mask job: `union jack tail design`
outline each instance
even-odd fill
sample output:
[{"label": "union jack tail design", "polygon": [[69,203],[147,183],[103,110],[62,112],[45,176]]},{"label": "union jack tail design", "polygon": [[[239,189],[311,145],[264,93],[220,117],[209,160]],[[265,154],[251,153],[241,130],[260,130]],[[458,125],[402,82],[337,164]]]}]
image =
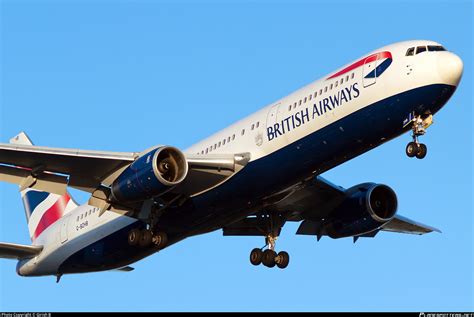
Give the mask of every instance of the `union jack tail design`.
[{"label": "union jack tail design", "polygon": [[74,201],[73,201],[68,193],[61,195],[29,189],[26,189],[21,192],[22,199],[24,204],[26,216],[28,224],[29,232],[32,241],[38,238],[42,233],[63,216],[78,206]]}]

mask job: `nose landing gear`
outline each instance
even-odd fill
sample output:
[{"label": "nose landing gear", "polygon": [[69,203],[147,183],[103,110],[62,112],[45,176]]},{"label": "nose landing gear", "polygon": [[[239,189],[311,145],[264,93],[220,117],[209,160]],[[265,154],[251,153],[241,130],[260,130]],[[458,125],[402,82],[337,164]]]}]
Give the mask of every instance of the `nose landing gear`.
[{"label": "nose landing gear", "polygon": [[427,146],[424,144],[419,142],[418,138],[426,133],[426,129],[433,123],[432,114],[423,119],[419,116],[414,117],[412,120],[412,135],[413,141],[408,143],[406,147],[406,155],[409,157],[415,157],[418,159],[423,159],[427,154]]}]

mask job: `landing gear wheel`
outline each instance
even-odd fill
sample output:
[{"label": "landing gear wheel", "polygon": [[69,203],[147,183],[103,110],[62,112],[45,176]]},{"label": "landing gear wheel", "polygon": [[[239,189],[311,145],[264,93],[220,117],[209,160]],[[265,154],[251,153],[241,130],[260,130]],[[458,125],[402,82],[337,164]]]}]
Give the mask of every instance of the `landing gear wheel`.
[{"label": "landing gear wheel", "polygon": [[143,230],[141,234],[141,237],[139,241],[139,246],[143,248],[150,246],[150,245],[152,241],[152,233],[148,230]]},{"label": "landing gear wheel", "polygon": [[263,254],[262,263],[266,266],[270,268],[274,267],[276,264],[275,259],[277,255],[275,251],[270,249],[268,249],[263,252]]},{"label": "landing gear wheel", "polygon": [[289,255],[287,252],[283,251],[279,252],[276,258],[276,265],[279,267],[277,268],[283,269],[287,267],[289,263]]},{"label": "landing gear wheel", "polygon": [[419,145],[418,143],[418,150],[416,154],[416,158],[418,159],[422,159],[426,156],[427,152],[427,146],[424,144],[420,143]]},{"label": "landing gear wheel", "polygon": [[417,154],[419,150],[417,143],[413,142],[409,142],[406,148],[406,153],[408,157],[415,157]]},{"label": "landing gear wheel", "polygon": [[262,263],[263,255],[264,252],[260,249],[258,248],[256,248],[252,250],[250,254],[250,263],[256,266],[260,265]]},{"label": "landing gear wheel", "polygon": [[165,247],[166,246],[168,242],[168,238],[166,233],[164,232],[157,232],[153,237],[153,242],[155,245],[157,247],[161,249]]},{"label": "landing gear wheel", "polygon": [[141,231],[138,229],[133,229],[129,232],[128,237],[128,244],[131,246],[136,246],[139,242],[141,239]]}]

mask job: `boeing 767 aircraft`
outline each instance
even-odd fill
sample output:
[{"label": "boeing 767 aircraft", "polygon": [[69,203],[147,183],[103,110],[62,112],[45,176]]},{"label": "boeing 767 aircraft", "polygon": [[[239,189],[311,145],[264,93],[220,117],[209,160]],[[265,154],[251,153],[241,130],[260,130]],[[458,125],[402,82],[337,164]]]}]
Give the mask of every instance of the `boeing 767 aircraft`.
[{"label": "boeing 767 aircraft", "polygon": [[[58,281],[63,274],[92,272],[116,269],[126,271],[133,270],[129,265],[189,237],[221,229],[224,236],[263,236],[266,246],[250,251],[250,262],[254,265],[285,268],[289,262],[288,252],[276,252],[275,242],[285,222],[301,222],[296,234],[344,238],[373,237],[381,231],[421,234],[439,230],[398,215],[396,194],[388,185],[373,183],[362,183],[346,189],[323,179],[320,174],[411,130],[411,139],[406,148],[406,155],[422,160],[427,154],[427,146],[418,140],[433,122],[433,116],[445,105],[456,89],[462,76],[463,64],[459,57],[436,42],[420,40],[396,43],[376,50],[246,117],[183,151],[171,146],[160,145],[138,152],[108,152],[34,146],[24,131],[12,138],[9,144],[0,143],[0,180],[18,185],[24,205],[32,245],[0,243],[0,257],[18,260],[17,273],[22,276],[56,275]],[[68,186],[91,194],[87,204],[78,205],[67,191]]]}]

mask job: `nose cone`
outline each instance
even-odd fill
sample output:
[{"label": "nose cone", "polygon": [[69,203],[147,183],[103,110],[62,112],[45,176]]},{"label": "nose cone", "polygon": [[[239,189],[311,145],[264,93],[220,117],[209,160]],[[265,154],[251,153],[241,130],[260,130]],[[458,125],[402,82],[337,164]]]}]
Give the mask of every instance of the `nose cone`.
[{"label": "nose cone", "polygon": [[463,63],[461,59],[456,55],[452,53],[448,52],[444,53],[445,54],[440,54],[438,58],[438,70],[441,80],[446,84],[457,86],[462,76],[463,70]]}]

